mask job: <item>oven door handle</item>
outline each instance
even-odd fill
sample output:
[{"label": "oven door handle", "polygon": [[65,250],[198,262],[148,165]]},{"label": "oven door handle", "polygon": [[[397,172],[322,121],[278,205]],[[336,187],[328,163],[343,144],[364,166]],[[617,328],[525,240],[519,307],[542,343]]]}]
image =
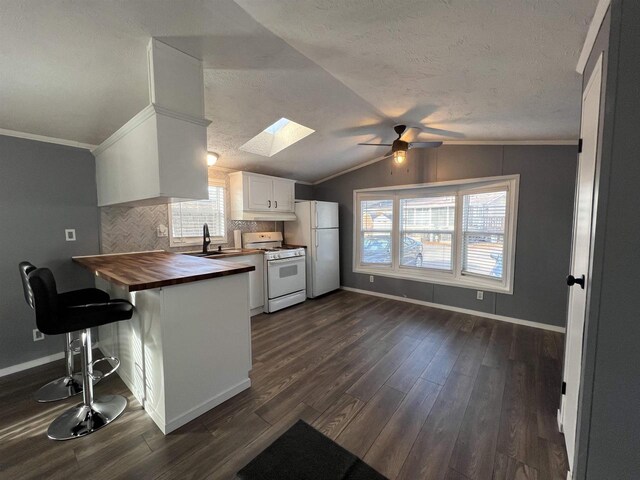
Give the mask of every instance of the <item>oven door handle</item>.
[{"label": "oven door handle", "polygon": [[267,260],[268,266],[276,265],[280,265],[288,263],[296,262],[300,262],[304,263],[306,257],[302,256],[298,256],[296,257],[292,257],[281,259],[271,260]]}]

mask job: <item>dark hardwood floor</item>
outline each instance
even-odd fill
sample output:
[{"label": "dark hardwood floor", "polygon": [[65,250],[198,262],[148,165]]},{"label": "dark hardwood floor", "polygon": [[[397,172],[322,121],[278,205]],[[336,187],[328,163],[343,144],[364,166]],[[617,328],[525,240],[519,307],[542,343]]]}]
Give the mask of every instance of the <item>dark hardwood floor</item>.
[{"label": "dark hardwood floor", "polygon": [[97,385],[95,393],[122,393],[130,399],[126,413],[113,424],[85,438],[66,442],[48,441],[45,428],[59,413],[79,401],[78,397],[54,404],[37,404],[30,399],[37,387],[61,373],[61,363],[47,365],[0,379],[0,478],[151,479],[232,479],[236,472],[299,419],[303,419],[391,479],[434,479],[459,480],[496,479],[565,480],[567,467],[563,435],[557,432],[556,411],[558,407],[563,341],[562,334],[369,296],[340,291],[278,313],[254,317],[252,327],[254,364],[251,388],[171,434],[164,437],[116,375]]}]

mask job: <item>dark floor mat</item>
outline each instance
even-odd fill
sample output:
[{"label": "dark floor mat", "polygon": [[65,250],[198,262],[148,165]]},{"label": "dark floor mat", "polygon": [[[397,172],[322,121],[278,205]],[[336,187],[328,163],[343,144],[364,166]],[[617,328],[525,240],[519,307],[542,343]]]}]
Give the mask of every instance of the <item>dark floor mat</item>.
[{"label": "dark floor mat", "polygon": [[238,477],[242,480],[388,480],[357,457],[343,448],[303,421],[300,420],[255,458],[246,466],[238,472]]}]

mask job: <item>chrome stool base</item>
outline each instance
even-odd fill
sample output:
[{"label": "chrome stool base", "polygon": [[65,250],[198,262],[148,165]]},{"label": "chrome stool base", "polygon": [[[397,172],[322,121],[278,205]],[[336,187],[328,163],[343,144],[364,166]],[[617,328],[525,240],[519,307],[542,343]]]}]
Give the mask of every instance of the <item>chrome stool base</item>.
[{"label": "chrome stool base", "polygon": [[[34,399],[40,403],[45,403],[59,401],[76,395],[83,392],[82,383],[82,373],[77,373],[71,377],[67,376],[56,379],[41,387],[34,395]],[[93,373],[97,378],[92,381],[94,385],[98,383],[102,374],[100,371],[95,370]]]},{"label": "chrome stool base", "polygon": [[127,401],[123,396],[117,395],[107,395],[98,397],[92,402],[90,406],[81,403],[67,410],[55,420],[51,424],[48,429],[47,434],[50,439],[57,440],[68,440],[85,436],[96,431],[110,423],[123,413],[127,405]]},{"label": "chrome stool base", "polygon": [[51,402],[62,400],[78,394],[82,392],[82,374],[76,374],[71,377],[67,376],[56,379],[41,387],[34,395],[34,399],[38,402],[42,403]]}]

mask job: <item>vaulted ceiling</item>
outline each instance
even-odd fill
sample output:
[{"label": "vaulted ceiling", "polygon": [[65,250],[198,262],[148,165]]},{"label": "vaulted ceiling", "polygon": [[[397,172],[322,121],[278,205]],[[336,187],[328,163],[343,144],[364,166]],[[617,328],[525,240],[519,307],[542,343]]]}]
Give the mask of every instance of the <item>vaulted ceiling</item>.
[{"label": "vaulted ceiling", "polygon": [[[392,124],[428,125],[420,139],[469,140],[574,140],[578,135],[581,81],[575,67],[597,0],[348,0],[297,1],[293,0],[130,0],[126,2],[41,0],[3,0],[0,4],[0,128],[98,145],[148,103],[146,45],[151,35],[204,61],[206,115],[212,122],[208,130],[209,149],[220,154],[219,165],[313,181],[384,154],[384,150],[357,146],[357,142],[393,140]],[[316,130],[311,136],[269,158],[241,151],[237,148],[282,116]]]}]

